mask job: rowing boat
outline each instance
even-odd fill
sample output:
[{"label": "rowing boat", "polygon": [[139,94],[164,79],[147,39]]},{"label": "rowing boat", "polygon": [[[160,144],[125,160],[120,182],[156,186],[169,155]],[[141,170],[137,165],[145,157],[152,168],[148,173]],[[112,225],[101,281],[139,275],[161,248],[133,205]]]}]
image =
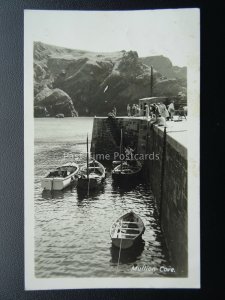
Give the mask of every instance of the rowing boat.
[{"label": "rowing boat", "polygon": [[75,182],[78,176],[79,166],[75,163],[68,163],[61,166],[56,168],[56,169],[49,172],[46,176],[41,179],[41,185],[44,190],[62,190],[67,187],[71,184]]},{"label": "rowing boat", "polygon": [[77,188],[89,190],[92,190],[98,187],[104,181],[105,177],[105,169],[103,165],[99,162],[97,160],[93,160],[88,163],[88,166],[84,165],[82,168],[81,166],[80,175],[78,179]]},{"label": "rowing boat", "polygon": [[88,134],[87,137],[87,150],[86,165],[82,166],[78,180],[77,188],[85,190],[89,193],[90,190],[93,190],[97,188],[104,180],[106,175],[104,166],[99,162],[97,160],[93,159],[89,161],[89,151],[88,138]]},{"label": "rowing boat", "polygon": [[[128,181],[138,177],[142,171],[142,166],[141,162],[130,158],[131,159],[122,160],[122,159],[119,161],[113,161],[113,164],[112,177],[114,180],[130,182]],[[122,128],[121,131],[120,150],[120,158],[122,158],[123,150],[123,137]]]},{"label": "rowing boat", "polygon": [[113,245],[121,249],[126,249],[131,247],[139,241],[140,241],[143,233],[144,233],[145,229],[144,223],[138,215],[131,211],[131,212],[127,213],[119,218],[117,221],[112,224],[110,231],[110,235]]},{"label": "rowing boat", "polygon": [[141,175],[142,169],[142,164],[138,161],[127,161],[125,162],[120,164],[115,167],[112,172],[112,178],[115,180],[125,180],[129,181],[131,179],[136,178]]}]

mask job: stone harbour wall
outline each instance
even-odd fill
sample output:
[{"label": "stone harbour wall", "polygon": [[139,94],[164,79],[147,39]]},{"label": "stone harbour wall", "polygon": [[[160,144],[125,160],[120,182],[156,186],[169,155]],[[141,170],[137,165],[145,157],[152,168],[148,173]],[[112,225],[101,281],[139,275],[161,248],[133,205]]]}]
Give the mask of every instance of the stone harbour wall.
[{"label": "stone harbour wall", "polygon": [[91,151],[97,158],[102,156],[102,160],[107,160],[112,161],[116,159],[116,154],[120,152],[121,128],[122,132],[123,144],[125,146],[131,146],[137,149],[138,145],[139,126],[139,122],[137,122],[137,119],[132,118],[120,118],[112,119],[95,117],[94,120],[92,136]]},{"label": "stone harbour wall", "polygon": [[172,138],[164,132],[161,128],[154,127],[149,129],[148,138],[147,153],[157,152],[160,158],[159,160],[155,159],[147,162],[146,172],[149,179],[154,196],[156,200],[159,211],[161,221],[161,225],[171,260],[171,264],[175,269],[178,276],[187,276],[188,254],[187,221],[187,150]]}]

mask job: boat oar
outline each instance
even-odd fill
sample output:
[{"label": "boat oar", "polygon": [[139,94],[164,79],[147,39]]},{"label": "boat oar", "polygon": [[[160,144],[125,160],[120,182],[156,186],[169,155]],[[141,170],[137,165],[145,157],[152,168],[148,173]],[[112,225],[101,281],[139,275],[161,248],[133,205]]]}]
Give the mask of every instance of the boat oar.
[{"label": "boat oar", "polygon": [[121,173],[122,171],[122,160],[121,156],[122,152],[122,130],[121,128],[121,133],[120,146],[120,153],[121,167]]}]

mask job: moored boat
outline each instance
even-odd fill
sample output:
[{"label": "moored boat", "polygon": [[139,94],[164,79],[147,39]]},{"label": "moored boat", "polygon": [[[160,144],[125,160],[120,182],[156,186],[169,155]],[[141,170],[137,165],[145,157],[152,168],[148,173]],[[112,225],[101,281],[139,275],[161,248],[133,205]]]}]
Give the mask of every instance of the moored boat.
[{"label": "moored boat", "polygon": [[[133,152],[134,150],[129,147],[130,150],[127,152],[131,153],[127,155],[129,157],[130,155],[130,158],[125,160],[115,161],[113,161],[113,167],[114,167],[112,171],[112,177],[114,180],[125,181],[131,180],[139,176],[142,170],[142,165],[139,161],[132,159]],[[122,128],[121,131],[120,150],[120,157],[122,157],[123,151],[123,137]]]},{"label": "moored boat", "polygon": [[104,180],[106,175],[104,166],[99,162],[97,160],[93,159],[89,161],[89,154],[88,139],[88,135],[87,138],[87,161],[85,166],[81,167],[80,175],[78,179],[78,181],[77,188],[85,190],[89,193],[89,191],[97,188]]},{"label": "moored boat", "polygon": [[99,162],[95,160],[91,160],[92,161],[88,162],[88,165],[83,166],[80,171],[80,175],[78,179],[77,188],[84,189],[88,191],[96,188],[104,181],[105,177],[105,169],[103,165]]},{"label": "moored boat", "polygon": [[112,172],[112,178],[115,180],[127,180],[129,181],[131,179],[136,178],[141,175],[142,169],[142,164],[138,161],[127,161],[121,163],[114,168]]},{"label": "moored boat", "polygon": [[56,169],[49,172],[45,177],[41,179],[41,185],[44,190],[62,190],[67,187],[71,184],[75,182],[78,176],[79,167],[78,164],[74,163],[68,163],[61,166],[56,168]]},{"label": "moored boat", "polygon": [[110,231],[110,235],[113,245],[121,249],[127,249],[131,247],[139,241],[140,241],[143,233],[144,233],[145,229],[144,223],[138,215],[131,211],[131,212],[127,213],[119,218],[117,221],[112,224]]}]

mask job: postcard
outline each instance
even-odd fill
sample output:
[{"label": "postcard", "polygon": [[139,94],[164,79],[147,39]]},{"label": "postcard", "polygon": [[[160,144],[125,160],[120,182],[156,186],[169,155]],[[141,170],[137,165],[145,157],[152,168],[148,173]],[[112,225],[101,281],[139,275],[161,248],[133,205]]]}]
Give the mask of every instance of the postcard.
[{"label": "postcard", "polygon": [[24,10],[24,75],[25,219],[25,290],[112,288],[200,288],[200,197],[199,193],[200,79],[200,12],[198,8],[186,9],[175,9],[119,11]]}]

